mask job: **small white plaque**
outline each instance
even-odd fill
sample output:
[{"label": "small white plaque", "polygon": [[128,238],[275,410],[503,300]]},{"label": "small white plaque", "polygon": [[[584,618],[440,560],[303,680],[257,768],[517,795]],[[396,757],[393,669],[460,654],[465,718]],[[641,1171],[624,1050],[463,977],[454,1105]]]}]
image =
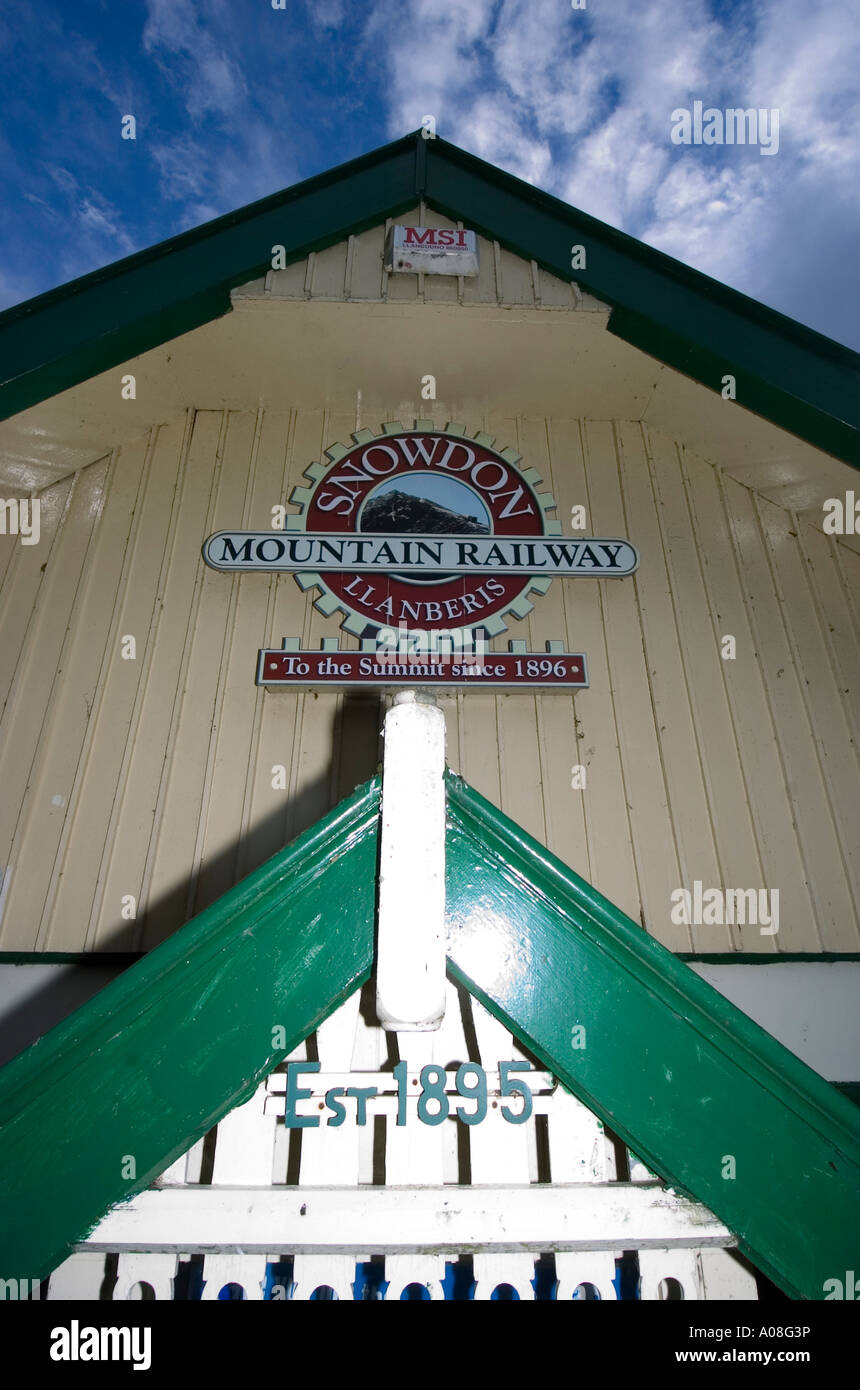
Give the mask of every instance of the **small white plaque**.
[{"label": "small white plaque", "polygon": [[389,230],[385,250],[385,269],[393,273],[416,273],[473,276],[478,275],[478,258],[477,237],[474,231],[451,228],[415,227],[396,225]]}]

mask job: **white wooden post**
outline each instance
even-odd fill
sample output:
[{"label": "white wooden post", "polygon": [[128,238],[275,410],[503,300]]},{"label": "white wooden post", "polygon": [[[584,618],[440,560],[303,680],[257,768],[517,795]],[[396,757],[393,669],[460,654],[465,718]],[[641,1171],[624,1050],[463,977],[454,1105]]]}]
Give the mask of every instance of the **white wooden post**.
[{"label": "white wooden post", "polygon": [[445,728],[444,714],[433,702],[412,690],[397,693],[383,725],[384,756],[381,821],[377,971],[377,1012],[384,1029],[426,1031],[439,1027],[445,1009],[445,801],[444,778]]}]

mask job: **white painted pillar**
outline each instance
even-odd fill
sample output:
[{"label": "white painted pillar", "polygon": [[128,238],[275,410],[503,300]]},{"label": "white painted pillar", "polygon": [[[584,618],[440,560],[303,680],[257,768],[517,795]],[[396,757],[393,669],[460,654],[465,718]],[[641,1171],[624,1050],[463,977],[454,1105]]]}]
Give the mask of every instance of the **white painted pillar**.
[{"label": "white painted pillar", "polygon": [[434,700],[413,691],[398,692],[385,718],[381,826],[377,970],[377,1014],[385,1030],[431,1031],[439,1027],[445,1011],[445,719]]}]

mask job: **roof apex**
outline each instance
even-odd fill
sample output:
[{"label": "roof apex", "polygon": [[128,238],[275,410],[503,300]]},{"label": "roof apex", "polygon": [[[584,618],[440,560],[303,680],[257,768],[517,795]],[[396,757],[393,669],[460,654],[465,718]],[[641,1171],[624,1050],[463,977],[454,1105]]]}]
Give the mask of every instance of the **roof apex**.
[{"label": "roof apex", "polygon": [[[565,281],[575,278],[580,287],[612,307],[609,331],[719,394],[725,374],[734,375],[740,404],[837,458],[860,468],[860,355],[437,137],[419,131],[0,313],[0,420],[231,311],[230,290],[269,269],[272,245],[284,245],[287,264],[404,212],[421,199]],[[586,246],[586,267],[571,274],[571,246]]]}]

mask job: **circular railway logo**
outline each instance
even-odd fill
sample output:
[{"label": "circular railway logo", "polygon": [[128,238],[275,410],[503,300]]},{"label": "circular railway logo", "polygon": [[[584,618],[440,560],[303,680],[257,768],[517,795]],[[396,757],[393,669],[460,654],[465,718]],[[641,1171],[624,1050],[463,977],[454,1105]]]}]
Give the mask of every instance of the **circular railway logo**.
[{"label": "circular railway logo", "polygon": [[[379,436],[366,429],[352,434],[352,447],[338,443],[325,451],[328,464],[312,463],[304,474],[311,486],[294,488],[290,499],[301,511],[285,520],[288,531],[351,535],[398,536],[402,555],[403,538],[443,536],[486,538],[555,536],[561,534],[561,523],[547,515],[556,508],[552,494],[539,490],[542,480],[534,468],[521,468],[519,455],[511,448],[495,449],[493,438],[481,432],[471,437],[455,424],[440,430],[420,420],[411,431],[398,424],[384,424]],[[427,631],[483,628],[490,638],[506,630],[505,615],[523,618],[532,608],[529,593],[545,593],[551,581],[546,576],[486,572],[453,574],[432,566],[400,574],[393,554],[390,572],[298,572],[295,577],[303,589],[318,588],[315,606],[327,615],[343,612],[342,629],[366,638],[382,628],[402,627]]]}]

